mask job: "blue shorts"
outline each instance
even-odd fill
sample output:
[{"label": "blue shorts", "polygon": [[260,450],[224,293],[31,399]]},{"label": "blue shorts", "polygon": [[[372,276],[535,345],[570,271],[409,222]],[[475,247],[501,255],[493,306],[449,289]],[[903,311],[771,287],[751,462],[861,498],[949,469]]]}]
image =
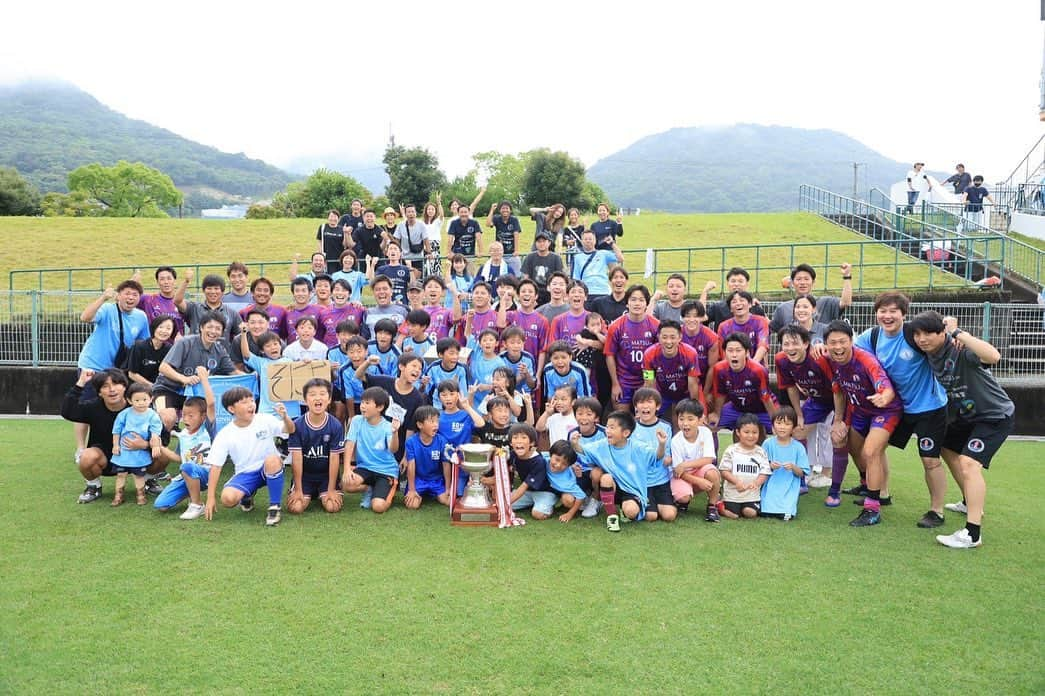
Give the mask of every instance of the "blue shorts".
[{"label": "blue shorts", "polygon": [[878,428],[883,429],[890,434],[893,433],[900,423],[902,416],[897,413],[880,414],[860,409],[853,409],[851,416],[851,421],[850,425],[851,429],[865,438],[872,428]]},{"label": "blue shorts", "polygon": [[243,492],[245,496],[251,496],[257,491],[266,485],[266,480],[264,467],[259,467],[258,469],[236,473],[233,477],[229,479],[225,485],[226,488],[232,488]]},{"label": "blue shorts", "polygon": [[415,478],[414,492],[423,497],[425,496],[438,497],[446,492],[446,487],[444,479],[440,478],[436,479],[427,479]]},{"label": "blue shorts", "polygon": [[[718,426],[720,430],[735,430],[737,421],[741,414],[732,403],[727,401],[723,407]],[[772,432],[772,421],[768,413],[764,411],[760,413],[755,413],[767,433]]]},{"label": "blue shorts", "polygon": [[804,423],[808,425],[823,423],[833,418],[834,409],[833,404],[825,404],[819,401],[812,399],[808,399],[802,403],[802,412]]},{"label": "blue shorts", "polygon": [[154,503],[155,509],[166,510],[175,506],[183,500],[190,496],[185,481],[186,477],[195,479],[199,481],[201,490],[206,490],[209,482],[209,467],[193,463],[183,463],[180,467],[181,473],[172,480],[157,497]]},{"label": "blue shorts", "polygon": [[546,515],[551,516],[558,498],[557,493],[546,491],[526,491],[517,501],[512,504],[512,509],[517,510],[532,507],[534,512],[540,512]]}]

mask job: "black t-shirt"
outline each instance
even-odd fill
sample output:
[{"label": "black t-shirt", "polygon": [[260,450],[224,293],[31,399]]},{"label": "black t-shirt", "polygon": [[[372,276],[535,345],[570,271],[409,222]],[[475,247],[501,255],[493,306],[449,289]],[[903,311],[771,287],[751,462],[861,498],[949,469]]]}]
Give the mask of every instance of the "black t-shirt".
[{"label": "black t-shirt", "polygon": [[382,235],[381,227],[375,225],[372,229],[364,226],[359,227],[352,233],[357,246],[356,250],[358,259],[362,261],[368,255],[375,257],[383,257],[383,252],[381,247]]},{"label": "black t-shirt", "polygon": [[508,448],[510,440],[509,435],[510,426],[502,428],[498,428],[492,422],[487,422],[481,427],[473,430],[473,435],[480,443],[489,444],[501,448]]},{"label": "black t-shirt", "polygon": [[581,246],[581,236],[585,229],[584,224],[579,224],[574,227],[568,225],[564,226],[562,233],[564,246],[568,249]]},{"label": "black t-shirt", "polygon": [[591,225],[591,230],[595,233],[597,242],[596,249],[612,250],[612,243],[618,238],[623,236],[623,226],[612,219],[607,219],[605,222],[597,221]]},{"label": "black t-shirt", "polygon": [[458,253],[468,256],[474,256],[476,252],[476,245],[477,235],[481,235],[481,228],[478,222],[474,219],[470,219],[464,224],[459,218],[452,221],[448,229],[448,235],[452,238],[451,247],[451,253]]},{"label": "black t-shirt", "polygon": [[151,382],[155,382],[159,372],[159,367],[165,357],[172,347],[170,344],[162,344],[159,349],[154,348],[151,339],[144,339],[136,342],[131,348],[128,355],[127,366],[127,371],[136,373]]},{"label": "black t-shirt", "polygon": [[591,302],[590,310],[599,314],[608,325],[627,312],[627,301],[623,296],[621,300],[616,300],[611,293],[597,298]]},{"label": "black t-shirt", "polygon": [[971,186],[964,191],[967,197],[966,206],[966,210],[970,212],[980,212],[983,208],[982,203],[984,199],[989,193],[988,188],[981,186]]},{"label": "black t-shirt", "polygon": [[535,282],[541,290],[545,289],[550,276],[553,272],[565,270],[560,255],[551,253],[543,257],[536,252],[532,252],[523,259],[521,266],[521,272]]},{"label": "black t-shirt", "polygon": [[363,218],[353,216],[349,213],[342,215],[337,224],[342,230],[346,225],[352,230],[354,236],[354,231],[364,226]]},{"label": "black t-shirt", "polygon": [[95,399],[88,401],[80,402],[84,390],[75,384],[66,394],[63,400],[60,411],[62,417],[69,421],[88,424],[89,428],[88,432],[87,447],[96,447],[103,452],[107,459],[111,459],[112,455],[113,425],[119,412],[109,410],[101,399]]},{"label": "black t-shirt", "polygon": [[317,231],[316,240],[322,240],[322,246],[324,255],[327,261],[337,261],[340,255],[344,250],[344,230],[340,225],[332,227],[327,224],[322,224]]},{"label": "black t-shirt", "polygon": [[546,464],[543,456],[538,453],[531,457],[522,459],[513,454],[509,457],[509,464],[519,476],[520,482],[527,484],[528,490],[535,491],[552,491],[551,485],[548,480]]},{"label": "black t-shirt", "polygon": [[505,256],[510,256],[516,254],[515,239],[515,233],[521,233],[521,227],[518,219],[514,216],[510,216],[506,222],[499,214],[493,218],[493,225],[495,229],[495,235],[496,241],[500,242],[503,246]]},{"label": "black t-shirt", "polygon": [[397,461],[402,460],[405,450],[407,429],[413,430],[414,418],[414,413],[417,408],[426,404],[426,399],[417,389],[413,389],[409,394],[400,394],[395,387],[396,378],[391,376],[366,374],[364,382],[366,386],[375,386],[383,388],[389,395],[392,401],[402,407],[405,411],[398,434],[399,444],[396,454]]}]

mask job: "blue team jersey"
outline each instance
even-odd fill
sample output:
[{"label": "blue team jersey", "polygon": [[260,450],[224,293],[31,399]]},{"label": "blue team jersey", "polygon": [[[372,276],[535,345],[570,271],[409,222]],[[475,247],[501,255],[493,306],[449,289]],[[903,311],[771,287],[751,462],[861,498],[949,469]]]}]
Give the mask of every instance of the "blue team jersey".
[{"label": "blue team jersey", "polygon": [[375,339],[368,342],[367,357],[375,355],[381,359],[378,365],[372,365],[368,367],[367,374],[378,376],[382,375],[394,377],[398,376],[398,360],[401,354],[399,349],[393,343],[387,351],[381,351]]},{"label": "blue team jersey", "polygon": [[[786,469],[780,468],[774,470],[762,487],[760,508],[765,513],[796,515],[802,480]],[[787,463],[792,462],[798,465],[808,475],[811,471],[805,447],[793,438],[788,445],[781,444],[776,437],[770,437],[763,442],[762,447],[771,462]]]},{"label": "blue team jersey", "polygon": [[547,479],[552,489],[559,494],[568,494],[579,500],[587,499],[587,495],[579,485],[575,474],[572,467],[567,467],[565,470],[558,472],[553,471],[549,462],[547,468]]},{"label": "blue team jersey", "polygon": [[464,394],[468,393],[469,378],[467,368],[459,362],[452,370],[446,370],[441,360],[432,363],[425,368],[423,375],[429,377],[429,382],[425,392],[430,398],[434,407],[440,411],[444,410],[441,401],[438,397],[438,386],[440,382],[447,380],[457,381],[460,393]]},{"label": "blue team jersey", "polygon": [[908,343],[902,330],[895,336],[887,336],[884,330],[879,330],[876,350],[872,351],[870,336],[873,329],[868,329],[859,335],[854,342],[856,346],[874,354],[885,370],[902,401],[904,412],[910,414],[918,414],[939,409],[947,404],[946,392],[937,380],[924,354]]},{"label": "blue team jersey", "polygon": [[459,408],[457,412],[451,413],[442,412],[440,416],[439,434],[455,447],[471,442],[474,425],[470,414]]},{"label": "blue team jersey", "polygon": [[[658,430],[664,432],[667,437],[667,442],[671,440],[673,434],[670,424],[662,420],[658,420],[655,424],[645,425],[636,421],[636,427],[631,437],[632,440],[643,444],[655,451],[660,447],[655,434]],[[647,471],[647,486],[659,485],[670,481],[670,472],[663,459]],[[666,443],[665,448],[665,460],[668,454],[668,448]]]},{"label": "blue team jersey", "polygon": [[425,444],[422,440],[420,434],[415,434],[407,440],[406,449],[406,458],[408,462],[413,460],[415,467],[415,480],[432,481],[436,480],[440,481],[444,480],[443,464],[450,461],[454,449],[442,434],[437,433],[429,444]]},{"label": "blue team jersey", "polygon": [[662,466],[655,453],[643,444],[629,439],[623,447],[610,446],[608,440],[596,441],[585,446],[594,464],[612,476],[617,486],[638,499],[640,507],[639,520],[644,517],[646,507],[648,483],[647,484],[648,472],[656,466]]},{"label": "blue team jersey", "polygon": [[342,279],[349,283],[351,291],[349,302],[361,302],[361,289],[369,284],[365,274],[359,271],[353,270],[348,272],[340,271],[331,274],[332,281],[336,282],[337,280]]},{"label": "blue team jersey", "polygon": [[545,401],[551,399],[557,389],[562,386],[571,385],[576,389],[577,398],[592,396],[589,377],[584,368],[577,363],[571,361],[569,369],[565,375],[559,374],[551,364],[547,364],[544,368],[541,377],[543,396]]},{"label": "blue team jersey", "polygon": [[[578,455],[578,463],[581,465],[582,471],[590,471],[593,465],[587,454],[587,447],[590,443],[606,439],[604,426],[596,423],[594,432],[590,435],[581,434],[580,442],[581,446],[585,451]],[[569,430],[567,438],[568,442],[572,438],[573,432],[579,432],[579,428],[575,427]]]},{"label": "blue team jersey", "polygon": [[[500,367],[506,367],[505,363],[499,355],[496,355],[491,358],[487,358],[480,352],[474,350],[470,357],[470,371],[473,379],[476,384],[491,384],[493,371]],[[473,404],[478,405],[487,395],[491,393],[490,390],[481,389],[475,392]]]},{"label": "blue team jersey", "polygon": [[520,365],[525,364],[531,377],[537,378],[536,361],[533,355],[526,351],[522,351],[518,360],[513,362],[510,358],[507,351],[502,351],[499,356],[508,368],[512,369],[516,376],[517,384],[517,390],[523,393],[531,393],[530,388],[519,377],[519,369]]},{"label": "blue team jersey", "polygon": [[393,433],[390,422],[383,419],[376,425],[371,425],[363,415],[357,415],[352,418],[346,440],[356,444],[355,453],[356,465],[382,475],[393,477],[399,477],[399,467],[394,455],[390,448],[390,444]]},{"label": "blue team jersey", "polygon": [[413,351],[413,354],[423,358],[428,351],[435,345],[436,340],[429,336],[423,341],[419,342],[414,340],[412,336],[406,336],[403,341],[401,352]]},{"label": "blue team jersey", "polygon": [[351,362],[347,362],[338,369],[337,374],[336,386],[340,388],[345,398],[358,400],[361,396],[365,388],[362,382],[356,375],[356,369]]},{"label": "blue team jersey", "polygon": [[330,467],[330,454],[340,454],[344,448],[344,429],[341,423],[329,414],[324,414],[324,422],[318,427],[312,426],[308,421],[307,413],[294,420],[295,432],[290,435],[288,441],[288,450],[301,452],[303,465],[302,469],[304,477],[328,480]]}]

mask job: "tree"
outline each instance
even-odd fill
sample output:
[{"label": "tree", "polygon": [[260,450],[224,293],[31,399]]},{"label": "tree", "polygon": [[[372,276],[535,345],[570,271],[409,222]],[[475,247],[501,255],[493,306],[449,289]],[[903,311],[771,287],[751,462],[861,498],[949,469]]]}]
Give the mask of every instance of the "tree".
[{"label": "tree", "polygon": [[590,180],[586,180],[582,191],[580,200],[574,204],[580,211],[591,212],[595,212],[599,203],[605,203],[610,204],[611,213],[614,209],[608,197],[602,188]]},{"label": "tree", "polygon": [[67,194],[58,192],[49,192],[43,198],[41,205],[42,213],[49,217],[63,216],[68,217],[95,217],[104,215],[104,210],[101,205],[94,201],[89,200],[87,194],[82,191],[74,191]]},{"label": "tree", "polygon": [[365,202],[371,198],[371,193],[354,178],[329,169],[318,169],[303,182],[294,182],[289,185],[284,193],[274,195],[272,207],[283,212],[283,217],[325,218],[329,210],[334,209],[344,212],[350,209],[351,201],[357,198]]},{"label": "tree", "polygon": [[447,179],[438,166],[438,159],[425,148],[405,148],[401,146],[390,145],[386,150],[383,159],[390,183],[386,189],[387,197],[396,205],[412,204],[420,206],[432,199],[434,192],[447,186]]},{"label": "tree", "polygon": [[564,152],[552,152],[546,149],[540,149],[530,153],[523,181],[522,192],[525,199],[530,205],[543,206],[558,202],[570,206],[580,207],[586,179],[584,165]]},{"label": "tree", "polygon": [[169,176],[140,162],[132,163],[121,160],[115,166],[105,167],[98,163],[82,166],[71,172],[68,177],[69,192],[82,192],[89,202],[95,202],[102,207],[103,215],[113,217],[168,217],[164,210],[181,204],[183,197]]},{"label": "tree", "polygon": [[17,169],[9,167],[0,167],[0,215],[8,216],[21,215],[35,215],[39,213],[40,207],[40,195],[36,188],[20,175]]}]

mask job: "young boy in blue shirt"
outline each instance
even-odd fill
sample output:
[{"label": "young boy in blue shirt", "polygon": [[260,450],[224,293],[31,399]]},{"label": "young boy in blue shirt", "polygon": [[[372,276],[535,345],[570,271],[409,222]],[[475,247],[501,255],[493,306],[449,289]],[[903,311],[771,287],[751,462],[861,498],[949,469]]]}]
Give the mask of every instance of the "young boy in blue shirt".
[{"label": "young boy in blue shirt", "polygon": [[307,509],[313,498],[318,498],[325,510],[331,513],[338,512],[342,506],[342,495],[337,486],[342,453],[344,449],[344,428],[340,421],[327,411],[332,399],[333,388],[329,380],[314,378],[307,381],[302,389],[302,397],[308,409],[306,413],[295,420],[295,430],[290,436],[288,444],[291,460],[293,483],[288,500],[288,511],[293,514],[301,514]]},{"label": "young boy in blue shirt", "polygon": [[430,348],[434,346],[436,341],[428,332],[431,321],[430,315],[424,309],[409,311],[398,339],[400,352],[412,351],[417,355],[423,358]]},{"label": "young boy in blue shirt", "polygon": [[573,468],[578,459],[569,442],[560,439],[552,444],[549,453],[547,477],[553,491],[561,496],[559,501],[568,510],[558,517],[561,523],[567,523],[574,518],[590,494],[582,489]]},{"label": "young boy in blue shirt", "polygon": [[772,473],[763,485],[761,493],[760,515],[780,518],[787,522],[796,515],[802,479],[803,475],[808,475],[811,471],[805,447],[791,436],[797,424],[797,416],[793,407],[783,406],[773,415],[773,431],[774,437],[766,439],[762,444],[762,449],[766,452]]},{"label": "young boy in blue shirt", "polygon": [[592,396],[589,376],[586,370],[580,365],[572,360],[572,348],[566,341],[555,341],[547,349],[547,362],[541,373],[541,380],[542,396],[545,401],[551,399],[558,388],[565,385],[573,386],[578,396],[585,397]]},{"label": "young boy in blue shirt", "polygon": [[178,518],[184,520],[193,520],[202,516],[205,510],[200,493],[209,486],[209,468],[204,464],[215,434],[215,401],[206,366],[197,366],[196,372],[204,393],[203,398],[197,396],[186,398],[182,411],[182,428],[177,434],[177,452],[164,447],[163,453],[170,462],[180,463],[180,474],[157,496],[153,506],[160,511],[169,510],[186,497],[190,499],[188,507]]},{"label": "young boy in blue shirt", "polygon": [[482,428],[486,423],[482,415],[477,412],[467,395],[462,393],[459,389],[458,382],[448,379],[441,382],[438,386],[438,400],[442,410],[440,417],[438,432],[455,448],[471,442],[474,429]]},{"label": "young boy in blue shirt", "polygon": [[[394,453],[399,447],[398,433],[401,423],[396,419],[388,422],[383,415],[390,402],[389,394],[381,387],[368,387],[362,394],[359,405],[360,414],[352,418],[346,439],[344,453],[345,466],[342,478],[342,490],[347,493],[364,493],[368,487],[372,487],[371,509],[376,513],[384,513],[390,508],[398,485],[399,469]],[[354,456],[355,464],[351,465]]]},{"label": "young boy in blue shirt", "polygon": [[338,379],[344,400],[346,422],[356,415],[357,404],[364,390],[363,384],[356,372],[367,360],[367,341],[360,336],[353,336],[347,341],[346,348],[348,359],[338,370]]},{"label": "young boy in blue shirt", "polygon": [[409,438],[406,445],[407,483],[407,492],[404,498],[405,506],[409,509],[419,509],[425,496],[432,497],[445,506],[449,506],[449,492],[452,470],[451,456],[455,448],[439,431],[441,420],[438,410],[431,406],[420,406],[414,413],[416,433]]},{"label": "young boy in blue shirt", "polygon": [[445,380],[453,380],[457,382],[461,394],[468,394],[469,378],[466,367],[459,362],[461,347],[454,338],[441,338],[436,345],[436,349],[439,360],[430,364],[425,368],[422,379],[422,392],[429,396],[437,410],[442,410],[442,404],[437,392],[439,385]]},{"label": "young boy in blue shirt", "polygon": [[[602,409],[600,402],[594,397],[577,398],[574,404],[574,416],[577,422],[577,427],[569,431],[568,438],[572,438],[574,432],[579,433],[582,448],[586,450],[588,443],[605,440],[605,427],[600,424]],[[591,518],[597,516],[600,503],[599,485],[603,472],[585,453],[578,454],[578,464],[575,468],[579,485],[589,496],[581,512],[582,518]]]},{"label": "young boy in blue shirt", "polygon": [[[158,414],[150,408],[152,401],[148,386],[138,383],[132,383],[126,393],[130,405],[118,414],[112,428],[112,456],[111,461],[117,472],[114,495],[111,505],[115,508],[124,502],[124,489],[128,473],[134,476],[137,505],[146,505],[145,480],[146,469],[152,465],[154,458],[160,460],[162,447],[160,437],[163,427]],[[120,445],[122,438],[135,435],[149,443],[151,450],[141,449],[130,449],[123,451]]]},{"label": "young boy in blue shirt", "polygon": [[395,346],[394,341],[398,328],[395,322],[390,319],[381,319],[374,326],[374,339],[368,343],[367,356],[377,355],[380,359],[378,364],[370,366],[367,370],[368,374],[396,377],[398,373],[398,361],[401,351]]}]

